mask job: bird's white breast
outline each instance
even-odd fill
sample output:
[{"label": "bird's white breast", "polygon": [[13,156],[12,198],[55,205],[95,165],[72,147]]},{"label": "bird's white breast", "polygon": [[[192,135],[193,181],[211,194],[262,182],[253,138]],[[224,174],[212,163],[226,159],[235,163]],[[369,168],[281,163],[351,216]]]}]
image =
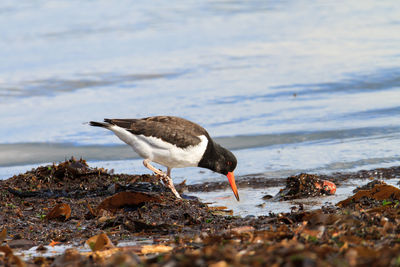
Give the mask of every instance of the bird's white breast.
[{"label": "bird's white breast", "polygon": [[198,144],[193,146],[189,146],[185,148],[180,148],[175,145],[162,140],[162,139],[150,136],[139,135],[135,135],[123,128],[115,125],[112,125],[109,129],[113,131],[120,139],[132,147],[141,157],[171,168],[190,167],[196,167],[200,161],[207,147],[208,141],[207,137],[203,135],[199,136],[202,141]]}]

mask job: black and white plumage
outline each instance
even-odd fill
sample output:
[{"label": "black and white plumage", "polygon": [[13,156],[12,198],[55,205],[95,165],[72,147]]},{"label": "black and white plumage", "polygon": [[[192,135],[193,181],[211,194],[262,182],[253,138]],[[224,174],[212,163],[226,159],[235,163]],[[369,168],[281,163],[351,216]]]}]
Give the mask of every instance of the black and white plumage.
[{"label": "black and white plumage", "polygon": [[[195,123],[182,118],[171,116],[156,116],[152,117],[137,119],[104,119],[104,122],[97,122],[91,121],[89,125],[103,127],[112,131],[123,141],[132,147],[144,160],[144,165],[148,168],[161,176],[164,182],[179,199],[179,194],[177,193],[170,177],[171,168],[194,167],[202,167],[226,175],[237,200],[239,199],[233,172],[237,165],[237,161],[233,153],[214,142],[205,129],[199,125]],[[167,174],[160,171],[151,165],[150,162],[155,162],[167,167]]]}]

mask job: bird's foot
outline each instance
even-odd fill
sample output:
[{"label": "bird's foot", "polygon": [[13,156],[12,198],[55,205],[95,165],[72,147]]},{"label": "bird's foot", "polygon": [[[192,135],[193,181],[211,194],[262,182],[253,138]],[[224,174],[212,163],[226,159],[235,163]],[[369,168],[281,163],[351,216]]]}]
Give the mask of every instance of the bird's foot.
[{"label": "bird's foot", "polygon": [[[175,196],[179,199],[181,199],[181,197],[175,188],[175,187],[171,178],[166,174],[160,170],[151,165],[149,159],[145,159],[143,162],[144,166],[151,170],[158,175],[163,182],[165,186],[169,188]],[[170,172],[170,168],[169,171],[167,172]]]},{"label": "bird's foot", "polygon": [[181,199],[181,197],[179,193],[177,191],[175,187],[171,178],[165,174],[161,176],[160,177],[166,187],[168,187],[172,192],[178,199]]}]

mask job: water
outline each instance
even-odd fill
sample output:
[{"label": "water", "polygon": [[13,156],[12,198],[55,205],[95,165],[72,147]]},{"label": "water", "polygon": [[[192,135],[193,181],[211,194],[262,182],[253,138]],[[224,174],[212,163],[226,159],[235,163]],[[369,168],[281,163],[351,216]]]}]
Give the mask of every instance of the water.
[{"label": "water", "polygon": [[[236,175],[260,174],[266,177],[282,177],[300,172],[326,173],[400,165],[400,7],[396,1],[225,1],[148,2],[138,1],[26,1],[0,2],[0,178],[6,178],[44,163],[63,160],[73,156],[87,158],[92,166],[100,166],[126,173],[148,173],[134,153],[109,132],[88,126],[86,122],[106,118],[131,118],[155,115],[173,115],[185,117],[204,126],[217,141],[234,151],[239,161]],[[176,183],[186,179],[191,183],[225,178],[209,171],[196,168],[172,170]]]}]

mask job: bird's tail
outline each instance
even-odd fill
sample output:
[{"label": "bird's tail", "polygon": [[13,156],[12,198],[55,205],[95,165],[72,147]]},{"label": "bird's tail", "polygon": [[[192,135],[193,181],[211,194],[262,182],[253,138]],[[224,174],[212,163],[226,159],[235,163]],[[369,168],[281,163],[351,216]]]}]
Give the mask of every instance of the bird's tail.
[{"label": "bird's tail", "polygon": [[110,124],[105,122],[99,122],[91,121],[89,122],[90,126],[100,127],[109,128]]}]

